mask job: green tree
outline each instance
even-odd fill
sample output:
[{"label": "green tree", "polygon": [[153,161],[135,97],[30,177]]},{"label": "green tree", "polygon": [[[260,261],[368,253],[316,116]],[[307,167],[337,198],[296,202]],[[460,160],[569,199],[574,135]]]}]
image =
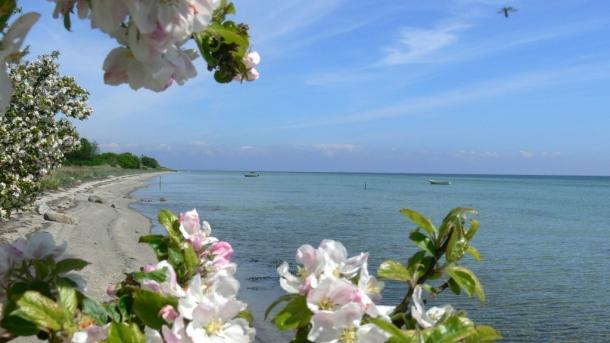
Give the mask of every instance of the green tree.
[{"label": "green tree", "polygon": [[85,138],[80,138],[80,146],[78,149],[68,153],[65,156],[67,162],[71,164],[81,164],[86,161],[93,162],[96,158],[98,154],[98,144],[94,141],[90,141]]},{"label": "green tree", "polygon": [[157,160],[151,157],[143,155],[144,156],[141,156],[140,160],[143,167],[152,168],[158,168],[161,166],[160,165]]},{"label": "green tree", "polygon": [[140,159],[135,155],[127,152],[118,155],[118,165],[123,168],[130,169],[136,169],[140,168]]}]

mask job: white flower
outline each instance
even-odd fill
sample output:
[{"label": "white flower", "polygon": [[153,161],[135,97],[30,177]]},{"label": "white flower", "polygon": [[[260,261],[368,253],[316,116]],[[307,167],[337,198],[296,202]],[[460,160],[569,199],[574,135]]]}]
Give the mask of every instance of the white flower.
[{"label": "white flower", "polygon": [[107,33],[113,35],[116,31],[121,30],[121,26],[124,22],[128,14],[127,1],[123,0],[91,0],[91,26],[94,28],[98,28]]},{"label": "white flower", "polygon": [[58,246],[56,245],[52,235],[46,232],[37,232],[30,235],[27,239],[23,238],[19,238],[10,244],[10,250],[15,260],[31,260],[42,259],[50,256],[57,260],[65,251],[67,247],[67,243],[64,241],[62,245]]},{"label": "white flower", "polygon": [[244,56],[244,63],[246,67],[246,68],[250,69],[255,67],[260,63],[261,59],[261,58],[258,52],[249,52],[245,58]]},{"label": "white flower", "polygon": [[422,288],[419,284],[414,289],[412,298],[413,304],[411,307],[411,314],[412,318],[416,320],[419,325],[423,328],[429,328],[435,326],[444,316],[449,315],[454,312],[453,306],[447,305],[440,307],[432,307],[426,312],[422,298]]},{"label": "white flower", "polygon": [[146,327],[144,331],[146,342],[147,343],[163,343],[163,339],[159,331],[153,329],[149,327]]},{"label": "white flower", "polygon": [[311,342],[332,343],[383,343],[389,338],[388,334],[381,330],[373,324],[360,325],[364,313],[362,308],[356,304],[351,303],[342,307],[335,312],[321,312],[314,314],[311,321],[312,327],[307,337]]},{"label": "white flower", "polygon": [[337,278],[330,276],[325,276],[320,281],[317,287],[311,290],[307,295],[307,305],[312,312],[316,313],[320,311],[334,311],[344,305],[358,300],[360,296],[358,288],[348,280],[341,278]]},{"label": "white flower", "polygon": [[349,279],[353,278],[366,263],[368,258],[368,253],[362,253],[348,259],[347,256],[347,251],[341,242],[330,240],[323,240],[320,245],[320,249],[323,251],[325,260],[324,263],[324,272],[328,275],[333,275],[337,276],[341,275]]},{"label": "white flower", "polygon": [[12,58],[16,54],[18,54],[28,32],[41,15],[37,13],[31,12],[19,17],[9,28],[3,38],[0,45],[0,113],[3,113],[5,108],[9,105],[13,92],[13,87],[6,71],[6,64],[7,60]]},{"label": "white flower", "polygon": [[171,330],[166,324],[162,328],[163,337],[167,343],[191,343],[191,339],[187,336],[184,323],[184,319],[182,316],[178,316],[172,324]]},{"label": "white flower", "polygon": [[107,337],[107,331],[105,327],[95,326],[97,325],[92,325],[84,330],[79,331],[75,333],[72,337],[71,342],[74,343],[96,343],[106,339]]},{"label": "white flower", "polygon": [[220,303],[229,299],[233,299],[237,294],[239,287],[239,282],[233,276],[226,273],[219,273],[210,278],[203,280],[199,274],[194,276],[190,282],[185,296],[179,299],[178,310],[181,315],[188,319],[192,319],[194,309],[200,304],[206,302],[213,302]]},{"label": "white flower", "polygon": [[164,294],[180,297],[186,296],[184,291],[177,282],[176,274],[171,264],[164,260],[154,265],[151,271],[160,270],[165,270],[165,280],[159,284],[157,281],[146,279],[142,282],[142,288],[147,289]]},{"label": "white flower", "polygon": [[136,59],[133,53],[127,48],[123,47],[119,47],[112,50],[106,58],[104,62],[104,80],[106,84],[117,85],[124,83],[128,83],[131,88],[135,90],[142,88],[146,88],[158,92],[162,91],[168,88],[173,81],[172,76],[173,70],[167,65],[156,65],[144,63]]},{"label": "white flower", "polygon": [[254,338],[254,329],[249,327],[248,323],[245,319],[239,318],[234,318],[244,309],[246,305],[236,300],[229,300],[223,303],[206,302],[199,305],[193,310],[193,319],[188,325],[186,329],[187,335],[192,339],[193,343],[244,343],[251,342]]}]

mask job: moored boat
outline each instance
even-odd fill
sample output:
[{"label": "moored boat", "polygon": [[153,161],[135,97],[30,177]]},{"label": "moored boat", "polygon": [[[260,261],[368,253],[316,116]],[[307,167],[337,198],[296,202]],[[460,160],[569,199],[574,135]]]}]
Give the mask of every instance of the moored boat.
[{"label": "moored boat", "polygon": [[256,172],[252,171],[243,175],[245,176],[243,177],[257,177],[260,175]]},{"label": "moored boat", "polygon": [[435,180],[432,179],[428,180],[431,185],[450,185],[451,183],[450,181],[446,180]]}]

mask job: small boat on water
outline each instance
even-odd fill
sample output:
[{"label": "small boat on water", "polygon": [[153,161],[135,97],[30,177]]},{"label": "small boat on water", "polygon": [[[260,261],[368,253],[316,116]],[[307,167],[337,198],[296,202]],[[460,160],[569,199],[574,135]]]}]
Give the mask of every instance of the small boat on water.
[{"label": "small boat on water", "polygon": [[260,175],[256,172],[252,171],[243,175],[245,176],[243,177],[257,177]]},{"label": "small boat on water", "polygon": [[451,183],[450,181],[446,180],[435,180],[432,179],[428,180],[431,185],[450,185]]}]

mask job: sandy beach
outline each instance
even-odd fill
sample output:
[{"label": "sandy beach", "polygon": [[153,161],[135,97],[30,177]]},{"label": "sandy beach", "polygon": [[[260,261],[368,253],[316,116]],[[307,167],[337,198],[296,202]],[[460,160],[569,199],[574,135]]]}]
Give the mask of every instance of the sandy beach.
[{"label": "sandy beach", "polygon": [[[154,256],[146,245],[138,244],[138,237],[148,232],[152,224],[147,218],[129,208],[130,204],[136,201],[130,194],[135,190],[146,185],[146,180],[163,173],[148,173],[144,174],[121,176],[84,183],[76,187],[61,191],[46,193],[34,203],[34,210],[17,215],[8,222],[0,224],[0,241],[10,241],[36,231],[47,231],[54,236],[58,244],[64,241],[68,241],[68,253],[92,263],[80,272],[87,282],[87,293],[98,300],[106,299],[105,291],[108,285],[121,279],[124,273],[137,270],[141,266],[155,261]],[[42,213],[49,211],[64,214],[77,223],[69,224],[45,220]],[[101,203],[92,201],[91,196],[98,197]]]}]

